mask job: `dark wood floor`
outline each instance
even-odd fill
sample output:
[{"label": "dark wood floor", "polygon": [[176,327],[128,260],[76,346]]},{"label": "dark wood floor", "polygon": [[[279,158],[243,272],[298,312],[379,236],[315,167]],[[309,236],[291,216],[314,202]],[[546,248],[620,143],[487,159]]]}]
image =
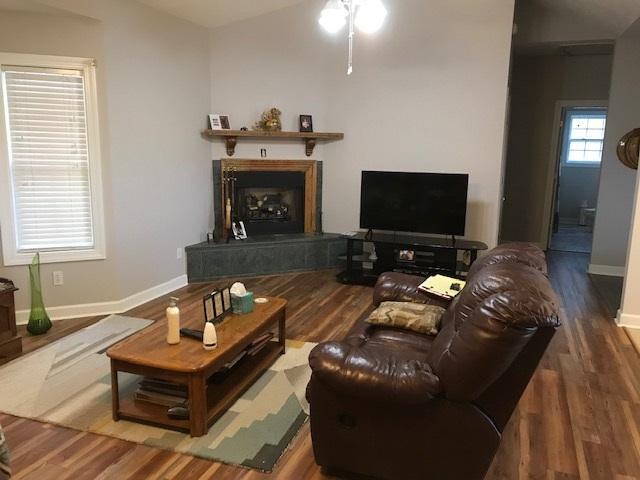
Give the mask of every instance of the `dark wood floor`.
[{"label": "dark wood floor", "polygon": [[[555,288],[563,298],[568,320],[556,336],[513,415],[487,479],[495,480],[534,479],[557,480],[640,480],[640,359],[623,331],[615,326],[604,302],[586,274],[587,255],[552,251],[549,255],[550,273]],[[13,450],[15,477],[42,480],[85,479],[325,479],[314,462],[308,426],[304,427],[272,475],[211,462],[123,441],[0,414],[0,422],[5,426],[7,439]],[[369,310],[371,290],[365,287],[339,285],[333,280],[333,272],[317,272],[250,279],[245,282],[260,295],[278,295],[289,299],[289,338],[312,341],[342,338],[360,316]],[[37,348],[97,319],[57,322],[49,335],[25,341],[27,351]],[[183,315],[200,315],[201,295],[212,285],[197,285],[178,290]],[[162,319],[168,298],[163,297],[126,313],[133,316]]]}]

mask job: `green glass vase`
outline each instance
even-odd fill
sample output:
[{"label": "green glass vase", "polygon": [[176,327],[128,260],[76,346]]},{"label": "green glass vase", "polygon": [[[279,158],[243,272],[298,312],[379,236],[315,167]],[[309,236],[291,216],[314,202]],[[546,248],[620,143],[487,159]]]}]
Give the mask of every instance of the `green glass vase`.
[{"label": "green glass vase", "polygon": [[31,294],[31,309],[27,327],[27,331],[33,335],[39,335],[47,332],[51,328],[52,324],[44,306],[42,295],[40,269],[40,258],[39,253],[36,253],[29,267]]}]

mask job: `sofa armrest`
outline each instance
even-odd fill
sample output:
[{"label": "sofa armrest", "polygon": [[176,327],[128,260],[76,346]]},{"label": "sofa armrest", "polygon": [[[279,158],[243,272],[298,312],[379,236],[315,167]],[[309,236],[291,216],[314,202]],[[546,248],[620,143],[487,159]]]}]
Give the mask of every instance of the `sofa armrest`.
[{"label": "sofa armrest", "polygon": [[428,304],[439,306],[446,309],[452,300],[443,299],[438,297],[421,291],[417,287],[426,280],[422,277],[395,272],[387,272],[380,275],[374,288],[373,301],[376,306],[385,301],[393,301],[410,302]]},{"label": "sofa armrest", "polygon": [[426,362],[414,359],[408,359],[395,356],[393,351],[383,347],[365,348],[354,341],[349,343],[329,342],[317,345],[310,354],[309,361],[312,372],[312,380],[316,379],[331,389],[347,395],[373,401],[406,405],[418,405],[429,401],[441,392],[440,381]]}]

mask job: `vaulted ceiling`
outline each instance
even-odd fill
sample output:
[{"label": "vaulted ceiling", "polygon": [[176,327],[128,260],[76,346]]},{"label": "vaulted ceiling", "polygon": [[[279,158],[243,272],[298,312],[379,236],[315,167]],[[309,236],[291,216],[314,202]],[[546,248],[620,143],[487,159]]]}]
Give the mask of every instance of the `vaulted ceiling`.
[{"label": "vaulted ceiling", "polygon": [[516,38],[516,45],[533,45],[547,43],[566,43],[614,40],[621,36],[640,16],[640,0],[517,0],[516,21],[518,28],[518,34]]},{"label": "vaulted ceiling", "polygon": [[213,28],[249,18],[261,15],[305,1],[306,0],[137,0],[143,3],[176,16],[206,27]]},{"label": "vaulted ceiling", "polygon": [[59,15],[65,15],[67,13],[55,8],[46,5],[36,1],[24,0],[0,0],[0,10],[25,12],[40,13]]},{"label": "vaulted ceiling", "polygon": [[[516,36],[516,45],[534,45],[547,43],[580,42],[614,40],[627,30],[640,16],[640,0],[517,0],[516,19],[520,33]],[[270,13],[309,0],[136,0],[142,3],[175,16],[209,28],[214,28],[238,21]],[[15,10],[54,14],[67,13],[85,14],[82,1],[74,0],[0,0],[0,10]],[[393,14],[393,3],[401,0],[385,0],[391,15]],[[105,2],[111,0],[99,0]]]}]

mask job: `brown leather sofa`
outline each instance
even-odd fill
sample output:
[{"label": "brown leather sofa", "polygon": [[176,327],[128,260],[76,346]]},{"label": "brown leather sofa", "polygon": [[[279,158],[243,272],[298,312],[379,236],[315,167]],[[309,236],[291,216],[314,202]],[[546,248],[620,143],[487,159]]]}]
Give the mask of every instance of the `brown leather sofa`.
[{"label": "brown leather sofa", "polygon": [[[560,322],[559,301],[547,278],[544,253],[533,245],[512,243],[499,246],[477,261],[470,270],[466,286],[447,307],[438,336],[429,336],[389,327],[361,326],[361,333],[353,334],[344,341],[319,344],[309,356],[313,374],[306,393],[311,407],[311,432],[316,462],[326,471],[344,476],[370,477],[391,480],[478,480],[484,477],[497,450],[502,433],[519,399]],[[389,300],[429,303],[444,303],[416,290],[422,278],[387,272],[380,277],[374,291],[374,303]]]}]

